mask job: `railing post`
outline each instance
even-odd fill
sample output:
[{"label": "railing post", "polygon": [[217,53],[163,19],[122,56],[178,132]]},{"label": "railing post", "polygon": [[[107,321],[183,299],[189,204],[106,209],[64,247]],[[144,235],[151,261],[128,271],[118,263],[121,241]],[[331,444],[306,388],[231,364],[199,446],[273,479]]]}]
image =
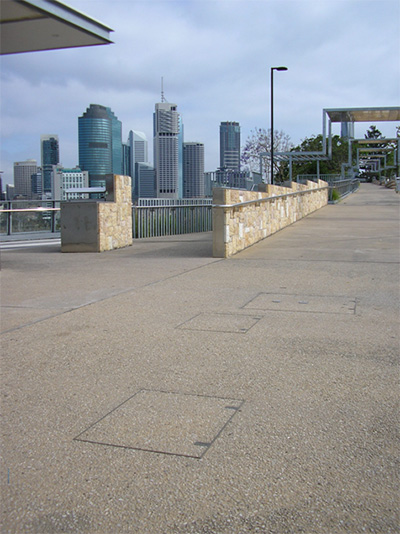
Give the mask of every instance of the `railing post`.
[{"label": "railing post", "polygon": [[52,201],[52,207],[53,209],[51,213],[51,233],[54,233],[55,231],[55,215],[56,213],[54,209],[56,207],[55,205],[55,201]]},{"label": "railing post", "polygon": [[7,235],[11,235],[12,231],[12,217],[11,206],[11,202],[9,202],[8,205],[9,212],[7,212]]}]

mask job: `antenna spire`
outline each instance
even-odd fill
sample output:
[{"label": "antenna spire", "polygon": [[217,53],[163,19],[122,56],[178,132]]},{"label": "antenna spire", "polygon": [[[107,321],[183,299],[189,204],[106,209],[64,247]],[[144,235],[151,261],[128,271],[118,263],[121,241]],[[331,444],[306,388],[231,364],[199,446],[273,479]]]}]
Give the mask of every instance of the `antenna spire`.
[{"label": "antenna spire", "polygon": [[161,77],[161,102],[165,102],[164,92],[163,81],[163,77]]}]

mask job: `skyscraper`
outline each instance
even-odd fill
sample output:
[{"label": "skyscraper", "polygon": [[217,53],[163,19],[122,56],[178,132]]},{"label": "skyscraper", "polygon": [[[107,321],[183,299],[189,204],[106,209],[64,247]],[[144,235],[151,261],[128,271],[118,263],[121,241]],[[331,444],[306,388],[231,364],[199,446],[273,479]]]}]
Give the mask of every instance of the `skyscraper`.
[{"label": "skyscraper", "polygon": [[138,162],[144,163],[148,163],[148,143],[147,138],[145,133],[131,130],[129,133],[129,143],[131,146],[131,156],[132,166]]},{"label": "skyscraper", "polygon": [[79,152],[79,166],[81,170],[89,172],[89,182],[91,187],[101,186],[105,184],[105,175],[110,173],[119,174],[123,172],[122,129],[122,124],[114,114],[110,108],[95,104],[91,104],[84,114],[78,118]]},{"label": "skyscraper", "polygon": [[238,122],[221,122],[220,127],[220,168],[225,168],[240,171],[240,126]]},{"label": "skyscraper", "polygon": [[32,175],[37,174],[37,160],[32,159],[21,162],[14,162],[14,195],[23,197],[27,199],[32,199]]},{"label": "skyscraper", "polygon": [[53,165],[57,165],[60,163],[59,144],[59,140],[58,135],[52,134],[41,135],[41,156],[42,178],[42,193],[52,195],[53,189],[52,177]]},{"label": "skyscraper", "polygon": [[155,170],[152,166],[147,163],[139,162],[135,163],[136,171],[135,169],[136,182],[135,199],[140,198],[152,198],[156,197],[156,187]]},{"label": "skyscraper", "polygon": [[32,198],[35,199],[42,199],[43,192],[42,187],[43,187],[42,172],[41,167],[37,168],[37,172],[32,175],[31,180],[31,184]]},{"label": "skyscraper", "polygon": [[154,165],[156,172],[157,197],[175,199],[179,198],[179,180],[180,176],[179,167],[179,136],[180,132],[179,123],[179,114],[177,111],[177,105],[172,103],[162,102],[155,104],[155,109],[153,126],[154,136]]},{"label": "skyscraper", "polygon": [[187,198],[204,197],[204,145],[201,143],[193,142],[183,143],[183,196]]},{"label": "skyscraper", "polygon": [[134,197],[140,196],[138,190],[138,177],[136,172],[137,168],[136,163],[144,163],[148,164],[148,142],[145,133],[131,130],[129,133],[128,142],[127,144],[129,148],[129,170],[128,174],[132,177],[132,191]]}]

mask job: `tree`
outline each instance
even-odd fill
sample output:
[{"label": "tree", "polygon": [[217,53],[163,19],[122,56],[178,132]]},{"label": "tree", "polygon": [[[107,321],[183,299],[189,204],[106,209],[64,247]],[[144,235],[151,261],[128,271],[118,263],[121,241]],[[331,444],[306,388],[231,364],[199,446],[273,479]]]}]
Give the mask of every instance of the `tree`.
[{"label": "tree", "polygon": [[[342,163],[347,163],[348,159],[348,145],[347,140],[337,135],[333,135],[331,140],[332,144],[332,158],[330,159],[319,161],[319,170],[320,174],[341,174]],[[310,137],[303,140],[300,145],[293,148],[292,151],[297,152],[322,152],[323,148],[323,137],[320,133],[320,135]],[[300,174],[311,174],[316,175],[318,170],[318,164],[316,160],[312,160],[304,163],[299,163],[293,162],[292,171],[293,179],[296,179],[296,176]]]},{"label": "tree", "polygon": [[[260,154],[264,152],[270,153],[271,149],[271,129],[257,128],[251,131],[242,150],[241,161],[244,166],[253,171],[259,172],[260,166]],[[293,145],[290,140],[290,136],[282,131],[278,131],[274,130],[274,152],[289,152]],[[263,157],[263,177],[266,178],[270,175],[270,157]],[[280,163],[274,160],[274,173],[276,173],[276,180],[280,181],[282,167]]]},{"label": "tree", "polygon": [[378,139],[383,137],[381,132],[379,131],[375,125],[371,125],[369,129],[367,131],[364,137],[366,138],[364,139]]}]

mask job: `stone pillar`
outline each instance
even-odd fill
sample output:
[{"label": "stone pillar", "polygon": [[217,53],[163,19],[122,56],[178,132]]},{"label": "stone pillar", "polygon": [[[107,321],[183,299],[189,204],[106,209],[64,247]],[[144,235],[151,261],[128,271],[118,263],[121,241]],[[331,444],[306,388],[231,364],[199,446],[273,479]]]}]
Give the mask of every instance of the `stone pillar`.
[{"label": "stone pillar", "polygon": [[130,176],[110,175],[107,178],[107,188],[110,192],[109,199],[106,195],[106,200],[67,201],[61,203],[61,252],[100,252],[132,245],[132,213],[131,190],[131,180]]}]

